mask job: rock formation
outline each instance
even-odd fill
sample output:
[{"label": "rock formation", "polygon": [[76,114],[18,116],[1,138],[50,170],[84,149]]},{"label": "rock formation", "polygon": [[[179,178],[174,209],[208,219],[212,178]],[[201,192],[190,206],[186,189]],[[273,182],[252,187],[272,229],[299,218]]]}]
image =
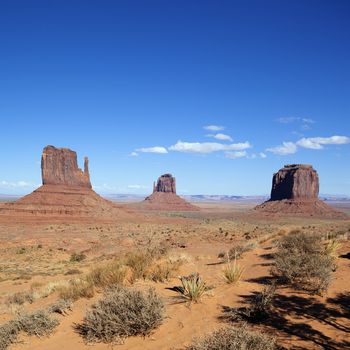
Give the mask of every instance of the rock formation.
[{"label": "rock formation", "polygon": [[309,216],[338,217],[344,217],[344,214],[335,210],[322,201],[318,199],[319,189],[319,178],[317,173],[311,165],[297,164],[286,165],[273,175],[271,197],[269,200],[254,208],[255,210],[267,214],[285,214]]},{"label": "rock formation", "polygon": [[25,196],[13,203],[7,203],[0,207],[0,215],[3,216],[29,217],[34,216],[41,219],[45,217],[50,219],[55,218],[67,220],[67,218],[78,219],[76,218],[111,220],[118,218],[130,218],[131,214],[123,207],[117,205],[101,197],[92,190],[88,166],[88,157],[85,158],[84,167],[84,171],[78,168],[77,157],[76,152],[66,148],[56,148],[53,146],[48,146],[43,149],[41,165],[43,185],[30,194]]},{"label": "rock formation", "polygon": [[84,167],[84,172],[78,168],[76,152],[66,148],[56,148],[53,146],[48,146],[43,149],[43,152],[41,161],[42,179],[43,185],[56,185],[75,186],[88,188],[92,188],[90,178],[88,167],[88,158],[85,156]]},{"label": "rock formation", "polygon": [[157,182],[153,186],[153,192],[151,196],[146,197],[144,201],[140,204],[142,209],[149,210],[172,211],[198,211],[199,208],[189,203],[185,200],[176,194],[176,182],[175,178],[170,174],[164,174],[158,178]]}]

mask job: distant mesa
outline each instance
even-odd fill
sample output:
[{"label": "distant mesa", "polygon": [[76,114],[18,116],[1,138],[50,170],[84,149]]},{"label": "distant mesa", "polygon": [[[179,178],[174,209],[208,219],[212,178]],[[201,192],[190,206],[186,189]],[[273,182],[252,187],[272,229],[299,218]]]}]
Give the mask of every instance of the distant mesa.
[{"label": "distant mesa", "polygon": [[254,208],[256,211],[268,214],[287,214],[307,216],[319,216],[336,218],[347,217],[342,213],[337,211],[322,201],[318,199],[319,189],[319,178],[317,172],[311,165],[301,164],[290,164],[285,166],[273,175],[271,197],[269,200]]},{"label": "distant mesa", "polygon": [[167,173],[168,174],[161,175],[158,179],[153,185],[153,193],[144,200],[141,204],[141,208],[148,210],[171,211],[196,211],[200,210],[198,207],[191,204],[176,194],[176,179],[171,174]]},{"label": "distant mesa", "polygon": [[123,207],[104,199],[92,190],[88,165],[88,158],[85,156],[84,167],[84,172],[78,166],[76,152],[66,148],[57,148],[53,146],[46,146],[43,150],[41,163],[42,179],[43,185],[31,193],[12,203],[7,203],[0,207],[0,215],[23,217],[33,216],[37,217],[62,218],[77,218],[112,219],[125,217],[127,218],[131,216],[128,210]]}]

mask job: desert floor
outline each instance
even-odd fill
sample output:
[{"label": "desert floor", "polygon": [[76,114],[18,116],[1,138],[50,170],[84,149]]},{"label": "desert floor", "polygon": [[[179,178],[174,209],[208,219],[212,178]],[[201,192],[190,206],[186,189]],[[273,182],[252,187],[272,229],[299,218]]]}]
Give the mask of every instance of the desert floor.
[{"label": "desert floor", "polygon": [[[248,327],[261,330],[276,337],[279,345],[287,349],[341,349],[350,348],[350,281],[350,220],[331,220],[315,218],[269,218],[259,217],[250,212],[251,204],[223,203],[201,203],[201,212],[184,213],[144,212],[135,221],[101,222],[73,221],[63,223],[58,220],[26,219],[13,221],[0,219],[0,325],[12,319],[18,312],[29,312],[46,307],[59,298],[52,286],[86,274],[95,266],[119,257],[130,251],[141,250],[153,245],[166,246],[170,255],[178,257],[183,262],[176,275],[165,282],[155,282],[148,280],[137,280],[133,286],[142,289],[152,286],[165,300],[167,317],[161,326],[148,337],[132,337],[127,339],[123,345],[115,345],[114,349],[184,349],[195,338],[228,323],[221,319],[224,307],[242,306],[254,292],[262,290],[271,277],[270,273],[276,239],[295,229],[309,233],[323,233],[336,237],[341,243],[339,251],[338,267],[334,273],[332,283],[324,296],[312,295],[283,286],[278,287],[272,316],[265,322]],[[81,322],[86,312],[103,294],[99,291],[91,298],[83,298],[74,302],[72,309],[64,316],[57,314],[60,324],[51,336],[40,338],[21,335],[19,342],[11,346],[12,350],[37,349],[53,350],[70,349],[111,349],[109,344],[85,344],[82,338],[75,330],[74,325]],[[176,293],[168,288],[180,285],[177,276],[184,275],[197,271],[211,288],[199,303],[182,303],[176,297]],[[244,268],[243,278],[238,284],[230,285],[225,282],[222,272],[225,263],[217,257],[219,253],[227,251],[235,245],[254,242],[254,248],[246,252],[238,261]],[[11,296],[18,292],[46,289],[51,291],[31,301],[19,305],[8,301]],[[88,256],[84,261],[70,262],[71,253],[82,253]],[[350,214],[350,207],[343,205],[341,209]]]}]

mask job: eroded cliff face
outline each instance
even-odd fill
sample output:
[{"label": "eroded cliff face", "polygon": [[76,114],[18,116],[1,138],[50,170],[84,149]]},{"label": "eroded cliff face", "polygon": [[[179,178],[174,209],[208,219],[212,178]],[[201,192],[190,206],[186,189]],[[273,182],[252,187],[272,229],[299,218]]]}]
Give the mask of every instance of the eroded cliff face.
[{"label": "eroded cliff face", "polygon": [[295,164],[290,165],[286,165],[276,173],[274,174],[272,183],[271,198],[270,200],[297,199],[301,200],[304,199],[309,200],[318,198],[319,188],[319,180],[318,175],[311,165]]},{"label": "eroded cliff face", "polygon": [[43,150],[41,162],[42,180],[43,185],[59,185],[91,188],[90,176],[88,166],[88,158],[85,156],[84,167],[84,172],[79,167],[78,169],[77,156],[76,152],[66,148],[57,148],[53,146],[46,146]]},{"label": "eroded cliff face", "polygon": [[170,174],[165,174],[163,175],[162,175],[158,178],[157,183],[154,184],[153,192],[159,192],[172,193],[176,194],[176,182],[175,177],[174,177]]}]

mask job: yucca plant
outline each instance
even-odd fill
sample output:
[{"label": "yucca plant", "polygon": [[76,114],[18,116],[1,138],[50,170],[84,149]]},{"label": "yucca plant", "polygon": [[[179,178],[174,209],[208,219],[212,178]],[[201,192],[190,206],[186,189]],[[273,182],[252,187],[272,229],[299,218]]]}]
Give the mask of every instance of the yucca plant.
[{"label": "yucca plant", "polygon": [[179,293],[181,298],[185,299],[191,302],[198,302],[206,291],[207,291],[207,287],[205,283],[199,275],[198,273],[193,273],[187,276],[183,276],[179,277],[180,280],[182,285],[177,287],[173,288],[173,290]]},{"label": "yucca plant", "polygon": [[335,240],[332,240],[326,244],[324,252],[327,255],[336,260],[339,257],[338,252],[338,251],[341,247],[341,243]]},{"label": "yucca plant", "polygon": [[227,283],[232,284],[236,283],[241,279],[244,269],[241,265],[237,263],[237,258],[235,257],[234,261],[231,263],[230,261],[228,264],[223,270],[223,274],[225,279]]}]

